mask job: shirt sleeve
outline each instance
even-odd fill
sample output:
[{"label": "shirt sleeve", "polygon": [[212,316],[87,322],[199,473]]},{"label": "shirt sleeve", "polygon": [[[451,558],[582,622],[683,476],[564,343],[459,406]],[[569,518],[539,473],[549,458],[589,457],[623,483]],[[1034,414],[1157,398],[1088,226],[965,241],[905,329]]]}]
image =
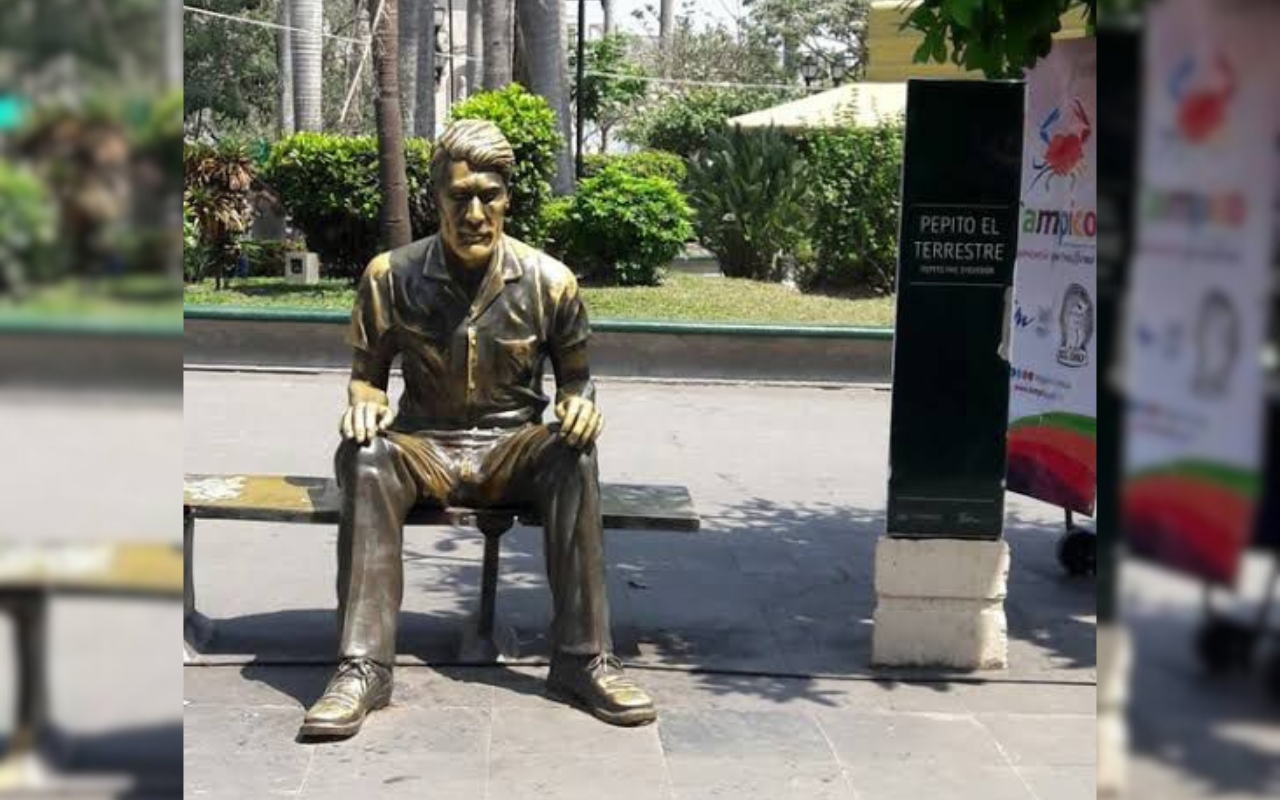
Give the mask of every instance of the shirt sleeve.
[{"label": "shirt sleeve", "polygon": [[550,323],[549,353],[557,383],[557,404],[563,401],[567,396],[574,395],[593,401],[595,396],[594,384],[591,379],[587,349],[590,333],[588,315],[575,278],[569,273],[563,285],[557,287],[551,306],[552,316]]},{"label": "shirt sleeve", "polygon": [[389,363],[396,351],[393,324],[394,315],[392,278],[388,254],[382,254],[370,262],[360,279],[347,336],[347,341],[353,348],[378,359]]}]

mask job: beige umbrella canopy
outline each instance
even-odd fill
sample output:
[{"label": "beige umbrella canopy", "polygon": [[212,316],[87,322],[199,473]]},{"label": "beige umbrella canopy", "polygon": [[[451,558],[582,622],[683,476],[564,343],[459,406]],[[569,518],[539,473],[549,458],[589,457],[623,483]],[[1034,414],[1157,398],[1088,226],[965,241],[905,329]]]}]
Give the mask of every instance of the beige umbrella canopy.
[{"label": "beige umbrella canopy", "polygon": [[731,118],[728,124],[746,128],[773,126],[791,130],[826,127],[869,127],[899,118],[904,114],[906,102],[906,83],[868,83],[864,82],[843,85],[827,91],[765,109]]}]

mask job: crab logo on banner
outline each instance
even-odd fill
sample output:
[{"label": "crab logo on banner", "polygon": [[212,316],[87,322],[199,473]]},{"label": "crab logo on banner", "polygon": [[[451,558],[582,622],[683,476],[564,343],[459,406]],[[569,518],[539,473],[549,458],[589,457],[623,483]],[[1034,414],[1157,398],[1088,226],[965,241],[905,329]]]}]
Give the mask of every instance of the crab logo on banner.
[{"label": "crab logo on banner", "polygon": [[1173,134],[1190,144],[1199,145],[1207,143],[1222,129],[1227,117],[1228,106],[1235,97],[1237,89],[1236,71],[1226,56],[1219,51],[1214,57],[1206,61],[1189,54],[1174,67],[1168,85],[1168,92],[1176,107]]},{"label": "crab logo on banner", "polygon": [[1039,127],[1039,136],[1044,146],[1042,157],[1033,163],[1036,174],[1032,184],[1032,189],[1043,177],[1046,192],[1050,189],[1054,178],[1070,178],[1073,190],[1078,175],[1082,174],[1085,168],[1086,146],[1092,134],[1092,122],[1081,100],[1077,98],[1070,104],[1071,116],[1064,121],[1062,107],[1056,107],[1044,118]]}]

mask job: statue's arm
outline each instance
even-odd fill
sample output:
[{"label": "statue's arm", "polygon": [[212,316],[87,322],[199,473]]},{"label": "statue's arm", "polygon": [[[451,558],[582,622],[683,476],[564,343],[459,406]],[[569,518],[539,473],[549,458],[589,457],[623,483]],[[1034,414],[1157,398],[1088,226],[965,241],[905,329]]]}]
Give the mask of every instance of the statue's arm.
[{"label": "statue's arm", "polygon": [[595,386],[590,373],[587,344],[590,336],[588,317],[575,280],[571,278],[552,305],[553,310],[548,347],[557,387],[555,414],[561,422],[561,432],[570,445],[584,449],[592,445],[602,433],[604,420],[595,402]]},{"label": "statue's arm", "polygon": [[389,426],[395,417],[387,392],[391,367],[396,353],[394,336],[391,329],[390,276],[389,261],[385,254],[373,260],[363,274],[357,292],[348,339],[354,350],[348,390],[348,406],[340,422],[340,432],[344,438],[366,443]]}]

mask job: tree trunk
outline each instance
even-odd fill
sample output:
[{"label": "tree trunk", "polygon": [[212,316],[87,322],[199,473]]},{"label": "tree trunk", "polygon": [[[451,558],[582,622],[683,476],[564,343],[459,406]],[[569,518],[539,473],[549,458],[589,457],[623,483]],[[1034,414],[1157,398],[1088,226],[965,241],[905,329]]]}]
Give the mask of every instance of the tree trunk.
[{"label": "tree trunk", "polygon": [[323,0],[290,0],[293,27],[300,30],[293,31],[292,51],[294,87],[294,112],[296,129],[304,131],[319,131],[323,129],[322,100],[323,16]]},{"label": "tree trunk", "polygon": [[437,55],[437,36],[434,17],[434,4],[428,3],[421,8],[420,15],[416,85],[416,103],[414,108],[413,125],[414,135],[423,138],[434,139],[437,113],[437,84],[436,79]]},{"label": "tree trunk", "polygon": [[[277,83],[278,116],[277,123],[277,133],[282,138],[292,135],[295,129],[292,40],[292,33],[287,30],[277,30],[277,67],[279,75]],[[276,23],[287,28],[292,20],[290,9],[292,0],[277,0],[276,11]]]},{"label": "tree trunk", "polygon": [[482,67],[484,43],[483,34],[483,0],[466,0],[466,31],[467,35],[466,48],[467,61],[465,74],[466,80],[466,95],[470,96],[480,90],[482,79]]},{"label": "tree trunk", "polygon": [[484,42],[483,87],[487,90],[502,88],[511,82],[514,36],[513,26],[514,20],[514,0],[483,0],[483,30]]},{"label": "tree trunk", "polygon": [[164,58],[165,82],[166,88],[181,88],[183,83],[183,10],[181,0],[164,0],[163,12]]},{"label": "tree trunk", "polygon": [[523,40],[523,59],[528,71],[528,88],[545,99],[556,114],[562,142],[556,158],[556,173],[552,183],[557,194],[570,194],[574,187],[573,159],[569,144],[572,138],[563,17],[563,0],[520,0],[517,7]]},{"label": "tree trunk", "polygon": [[614,32],[614,22],[615,0],[601,0],[602,4],[603,20],[603,34],[607,36]]},{"label": "tree trunk", "polygon": [[[398,0],[382,0],[382,12],[380,20],[375,16],[372,33],[372,52],[376,91],[375,107],[379,154],[379,174],[382,198],[381,217],[381,232],[384,245],[392,249],[408,244],[412,238],[409,210],[404,141],[398,82]],[[376,14],[377,2],[368,4],[370,16]]]},{"label": "tree trunk", "polygon": [[[422,0],[401,0],[399,11],[398,37],[400,94],[405,136],[421,135],[416,131],[416,104],[418,99],[417,82],[419,77],[418,64],[420,58],[423,39],[423,29],[431,26],[430,8],[423,8]],[[424,10],[428,13],[425,21],[421,19]]]},{"label": "tree trunk", "polygon": [[674,34],[674,22],[675,0],[660,0],[659,41],[661,59],[664,74],[670,71],[669,61],[672,55],[672,42]]}]

